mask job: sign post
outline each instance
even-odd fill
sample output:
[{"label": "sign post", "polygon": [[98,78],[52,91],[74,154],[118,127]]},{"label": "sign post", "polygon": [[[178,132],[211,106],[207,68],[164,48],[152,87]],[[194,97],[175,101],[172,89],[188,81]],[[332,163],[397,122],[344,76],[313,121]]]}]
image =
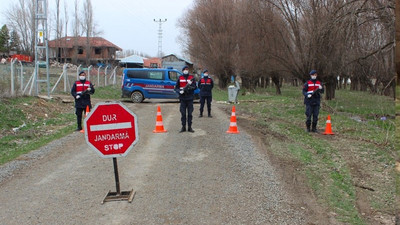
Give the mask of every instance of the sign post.
[{"label": "sign post", "polygon": [[97,103],[91,112],[85,119],[85,138],[90,148],[100,155],[103,158],[113,158],[114,171],[116,186],[116,192],[109,191],[102,202],[103,203],[109,201],[117,201],[126,200],[131,203],[135,193],[133,189],[129,191],[120,191],[119,175],[118,172],[117,157],[125,157],[128,153],[138,141],[139,139],[137,123],[137,116],[121,103],[116,102]]}]

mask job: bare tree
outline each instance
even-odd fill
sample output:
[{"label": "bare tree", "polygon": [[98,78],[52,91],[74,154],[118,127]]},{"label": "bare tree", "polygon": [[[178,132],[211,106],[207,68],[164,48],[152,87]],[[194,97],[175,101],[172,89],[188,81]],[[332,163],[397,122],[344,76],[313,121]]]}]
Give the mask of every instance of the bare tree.
[{"label": "bare tree", "polygon": [[348,72],[352,81],[351,88],[354,90],[360,90],[365,91],[369,88],[373,92],[378,92],[387,95],[393,94],[395,85],[394,58],[394,37],[395,39],[393,1],[378,1],[372,0],[355,3],[352,6],[355,12],[352,16],[348,16],[350,25],[349,30],[351,34],[350,38],[346,45],[347,52],[350,57],[348,57],[348,62],[344,63],[344,70]]},{"label": "bare tree", "polygon": [[[69,21],[68,16],[68,12],[67,8],[68,9],[67,3],[68,2],[64,1],[64,12],[65,32],[64,36],[66,37],[68,36],[68,23]],[[66,53],[66,49],[65,47],[62,51],[64,60],[66,60],[67,52]],[[67,43],[67,38],[66,39],[65,37],[63,46],[67,46],[66,43],[67,45],[66,41]]]},{"label": "bare tree", "polygon": [[147,58],[151,58],[151,56],[146,54],[142,52],[131,49],[128,49],[121,51],[118,53],[118,55],[119,58],[127,57],[133,55],[135,55]]},{"label": "bare tree", "polygon": [[180,24],[184,31],[185,47],[190,55],[206,67],[216,69],[223,84],[229,76],[226,71],[239,73],[245,86],[252,90],[269,76],[278,88],[283,78],[295,77],[304,81],[309,78],[308,73],[311,69],[316,69],[326,87],[326,100],[334,99],[339,77],[351,78],[352,82],[351,88],[357,90],[367,90],[388,95],[394,93],[390,87],[394,87],[394,0],[354,0],[350,1],[342,0],[316,0],[254,0],[250,1],[238,0],[227,1],[211,0],[197,0],[192,10],[182,19]]},{"label": "bare tree", "polygon": [[72,63],[77,64],[77,60],[78,54],[79,49],[77,45],[78,45],[78,39],[77,39],[80,35],[81,31],[80,20],[81,22],[79,15],[79,9],[78,0],[75,0],[74,5],[74,11],[73,13],[74,17],[72,31],[73,29],[74,43],[74,54],[72,59]]},{"label": "bare tree", "polygon": [[97,25],[94,19],[94,14],[93,7],[91,1],[92,0],[85,0],[82,11],[82,19],[81,23],[83,32],[86,38],[86,47],[85,45],[86,53],[86,64],[88,65],[90,64],[91,56],[91,43],[90,41],[92,37],[96,37],[102,33],[102,31],[96,29]]},{"label": "bare tree", "polygon": [[[373,88],[372,79],[383,85],[383,90],[393,80],[390,70],[394,66],[389,62],[393,55],[389,50],[393,45],[392,33],[394,29],[392,23],[392,12],[391,1],[364,0],[344,1],[315,1],[311,0],[305,1],[273,0],[268,0],[285,22],[282,26],[277,26],[278,31],[282,36],[283,41],[280,45],[283,54],[273,56],[276,60],[296,77],[306,79],[309,69],[317,69],[326,86],[326,96],[328,100],[334,98],[337,81],[337,76],[345,74],[355,80],[353,85],[358,84],[364,91],[369,87]],[[377,57],[382,60],[368,60],[372,57]]]},{"label": "bare tree", "polygon": [[261,0],[248,1],[247,0],[238,1],[238,16],[236,29],[241,32],[236,32],[236,36],[238,44],[238,52],[235,63],[241,77],[243,83],[243,87],[254,91],[257,86],[265,87],[269,82],[270,77],[275,86],[277,95],[281,93],[280,89],[283,77],[287,77],[289,74],[282,65],[280,65],[277,59],[282,51],[280,48],[284,44],[281,40],[281,36],[277,31],[277,27],[282,25],[283,21],[279,16],[275,15],[272,5],[265,1]]},{"label": "bare tree", "polygon": [[55,37],[57,41],[56,42],[56,47],[55,45],[56,51],[56,60],[59,61],[60,61],[60,53],[61,55],[60,48],[61,44],[62,28],[62,23],[60,17],[60,0],[55,0],[56,7],[55,16],[55,22],[56,20],[55,29]]},{"label": "bare tree", "polygon": [[179,23],[183,31],[182,38],[187,54],[191,56],[192,59],[199,61],[202,65],[206,65],[208,69],[217,75],[220,87],[226,87],[231,75],[234,75],[234,60],[237,44],[233,35],[235,32],[234,28],[235,22],[235,10],[234,6],[235,0],[197,0],[194,5],[194,9],[190,10],[181,18]]},{"label": "bare tree", "polygon": [[[396,50],[395,48],[396,55],[395,53],[396,63],[397,81],[397,85],[400,85],[400,47],[400,5],[397,0],[397,6],[395,9],[395,19],[396,17],[395,24],[396,32],[395,36],[396,42]],[[399,221],[400,219],[400,212],[399,214]]]},{"label": "bare tree", "polygon": [[94,29],[93,9],[92,5],[91,0],[85,0],[82,11],[82,16],[83,20],[82,21],[82,28],[86,38],[86,44],[85,48],[86,56],[86,64],[88,65],[90,64],[91,52],[90,38],[93,37]]},{"label": "bare tree", "polygon": [[6,18],[7,18],[8,24],[13,31],[17,32],[20,38],[20,44],[21,44],[20,48],[23,53],[27,54],[32,56],[34,54],[35,38],[35,32],[36,34],[35,25],[35,1],[23,0],[18,0],[18,2],[12,4],[5,14]]}]

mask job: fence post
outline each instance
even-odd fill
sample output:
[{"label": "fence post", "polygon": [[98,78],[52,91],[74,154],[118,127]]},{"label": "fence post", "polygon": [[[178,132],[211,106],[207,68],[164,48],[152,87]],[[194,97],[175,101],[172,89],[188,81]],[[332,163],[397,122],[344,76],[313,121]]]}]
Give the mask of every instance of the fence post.
[{"label": "fence post", "polygon": [[65,63],[63,66],[64,83],[64,92],[67,92],[67,82],[68,78],[67,80],[68,76],[67,67],[68,64]]},{"label": "fence post", "polygon": [[15,91],[14,88],[14,66],[15,62],[17,59],[15,58],[11,60],[11,96],[14,96],[15,93],[13,92]]},{"label": "fence post", "polygon": [[24,81],[23,72],[23,65],[21,61],[19,61],[20,67],[21,67],[20,76],[20,90],[22,93],[23,89],[23,79]]},{"label": "fence post", "polygon": [[101,87],[100,86],[100,81],[99,77],[100,75],[100,71],[102,66],[101,65],[98,67],[98,71],[97,82],[97,86]]},{"label": "fence post", "polygon": [[87,69],[88,70],[87,75],[88,73],[88,79],[90,82],[90,73],[92,66],[91,64]]},{"label": "fence post", "polygon": [[118,66],[116,66],[113,71],[113,76],[112,74],[113,78],[113,85],[117,84],[116,83],[116,70]]},{"label": "fence post", "polygon": [[104,87],[107,86],[107,70],[109,67],[109,66],[108,64],[105,68],[105,82]]}]

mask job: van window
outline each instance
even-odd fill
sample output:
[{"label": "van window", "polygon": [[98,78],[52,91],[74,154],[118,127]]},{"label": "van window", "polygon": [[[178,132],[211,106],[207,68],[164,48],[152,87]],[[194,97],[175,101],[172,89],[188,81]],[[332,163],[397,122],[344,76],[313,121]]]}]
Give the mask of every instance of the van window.
[{"label": "van window", "polygon": [[164,71],[160,71],[144,70],[127,70],[126,75],[127,73],[127,77],[132,78],[144,79],[159,80],[164,80]]},{"label": "van window", "polygon": [[140,70],[127,70],[127,75],[129,78],[133,78],[148,79],[148,71]]},{"label": "van window", "polygon": [[169,71],[169,79],[173,81],[177,81],[179,75],[178,74],[176,71]]},{"label": "van window", "polygon": [[158,80],[163,80],[163,71],[149,71],[149,79]]}]

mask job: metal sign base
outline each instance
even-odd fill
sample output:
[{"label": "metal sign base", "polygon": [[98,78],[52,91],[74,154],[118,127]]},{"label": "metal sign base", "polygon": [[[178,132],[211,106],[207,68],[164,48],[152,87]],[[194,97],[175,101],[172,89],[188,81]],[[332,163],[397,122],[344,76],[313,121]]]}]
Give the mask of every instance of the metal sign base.
[{"label": "metal sign base", "polygon": [[102,202],[100,203],[102,204],[106,203],[104,202],[115,201],[127,201],[130,203],[131,203],[135,195],[135,190],[134,192],[133,189],[129,191],[122,191],[121,193],[113,192],[109,191]]}]

